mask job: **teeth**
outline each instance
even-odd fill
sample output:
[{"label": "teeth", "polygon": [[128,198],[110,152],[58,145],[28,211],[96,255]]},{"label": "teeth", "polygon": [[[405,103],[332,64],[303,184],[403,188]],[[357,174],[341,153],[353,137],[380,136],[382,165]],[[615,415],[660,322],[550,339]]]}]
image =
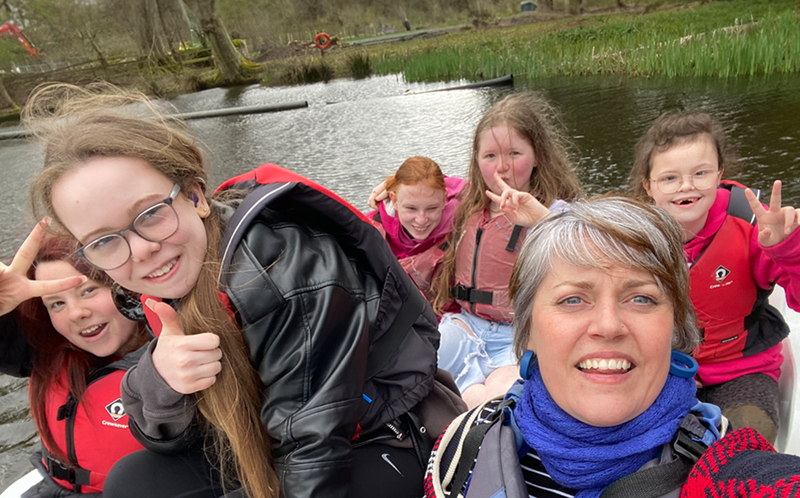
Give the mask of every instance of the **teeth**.
[{"label": "teeth", "polygon": [[176,262],[177,258],[169,262],[159,269],[146,276],[148,278],[153,278],[161,276],[165,274],[173,267]]},{"label": "teeth", "polygon": [[95,332],[102,327],[102,324],[99,324],[92,327],[79,332],[80,335],[90,335]]},{"label": "teeth", "polygon": [[631,367],[631,362],[624,359],[590,359],[579,362],[578,366],[581,370],[585,370],[589,369],[606,371],[611,370],[615,370],[628,371]]}]

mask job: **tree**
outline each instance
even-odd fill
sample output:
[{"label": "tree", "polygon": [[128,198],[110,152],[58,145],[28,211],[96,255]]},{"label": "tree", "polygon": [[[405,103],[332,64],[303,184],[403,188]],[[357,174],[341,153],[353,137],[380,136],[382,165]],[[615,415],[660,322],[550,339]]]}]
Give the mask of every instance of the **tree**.
[{"label": "tree", "polygon": [[186,4],[197,16],[200,26],[210,43],[217,67],[224,83],[235,83],[244,79],[246,72],[242,58],[234,46],[230,37],[221,20],[215,14],[215,0],[186,0]]}]

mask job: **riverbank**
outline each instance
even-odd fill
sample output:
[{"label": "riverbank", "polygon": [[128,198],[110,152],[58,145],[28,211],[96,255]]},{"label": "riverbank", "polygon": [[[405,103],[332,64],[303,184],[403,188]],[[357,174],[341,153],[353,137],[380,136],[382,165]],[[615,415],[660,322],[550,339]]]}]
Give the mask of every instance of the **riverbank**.
[{"label": "riverbank", "polygon": [[[798,0],[729,0],[725,1],[645,0],[628,7],[604,9],[571,16],[542,9],[505,18],[475,20],[468,26],[422,30],[370,40],[370,44],[340,40],[323,54],[309,41],[280,46],[249,55],[250,81],[272,86],[306,84],[343,77],[362,78],[372,75],[402,74],[407,82],[492,79],[509,73],[530,78],[564,75],[618,74],[631,76],[722,77],[793,73],[800,70],[800,21]],[[156,96],[170,96],[219,86],[218,75],[212,67],[154,67],[145,60],[128,60],[106,67],[91,66],[43,74],[6,76],[3,81],[13,102],[23,102],[37,83],[56,80],[82,84],[100,78]],[[16,112],[10,111],[4,115],[13,119]]]},{"label": "riverbank", "polygon": [[[309,57],[291,62],[295,66],[329,68],[321,73],[346,74],[357,77],[367,72],[374,74],[402,73],[408,82],[453,80],[458,79],[477,80],[497,77],[508,73],[538,77],[560,75],[621,74],[633,76],[718,76],[723,77],[792,73],[800,70],[800,23],[797,0],[734,0],[666,5],[647,13],[643,8],[616,9],[612,12],[593,13],[576,16],[540,17],[535,13],[527,16],[528,21],[507,27],[489,25],[452,32],[440,37],[413,40],[403,43],[338,51],[325,57]],[[280,77],[280,70],[267,71]],[[514,18],[523,21],[526,16],[520,15]]]}]

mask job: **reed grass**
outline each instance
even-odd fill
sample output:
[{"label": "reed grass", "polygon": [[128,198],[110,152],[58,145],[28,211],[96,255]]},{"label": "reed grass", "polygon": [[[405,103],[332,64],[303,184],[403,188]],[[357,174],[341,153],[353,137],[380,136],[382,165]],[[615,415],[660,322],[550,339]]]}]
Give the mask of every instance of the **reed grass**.
[{"label": "reed grass", "polygon": [[367,54],[376,74],[402,73],[409,82],[465,79],[472,80],[488,79],[511,73],[531,76],[606,74],[624,74],[640,76],[736,76],[796,72],[800,69],[800,19],[797,12],[797,2],[786,0],[735,0],[726,2],[714,2],[642,14],[613,14],[586,16],[511,28],[472,31],[397,46],[374,48]]}]

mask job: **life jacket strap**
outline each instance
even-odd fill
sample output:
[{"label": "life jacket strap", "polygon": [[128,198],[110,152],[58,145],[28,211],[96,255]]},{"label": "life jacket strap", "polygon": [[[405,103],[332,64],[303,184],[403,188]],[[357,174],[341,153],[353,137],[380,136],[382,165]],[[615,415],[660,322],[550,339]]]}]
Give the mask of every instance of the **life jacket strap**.
[{"label": "life jacket strap", "polygon": [[66,466],[60,461],[52,457],[46,450],[44,453],[44,461],[49,475],[54,478],[68,482],[73,485],[77,485],[82,486],[90,484],[90,476],[91,472],[82,468],[72,469]]},{"label": "life jacket strap", "polygon": [[472,287],[467,287],[462,285],[458,285],[451,288],[453,296],[456,300],[468,302],[474,304],[482,304],[491,305],[493,301],[493,291],[486,291],[478,290]]}]

